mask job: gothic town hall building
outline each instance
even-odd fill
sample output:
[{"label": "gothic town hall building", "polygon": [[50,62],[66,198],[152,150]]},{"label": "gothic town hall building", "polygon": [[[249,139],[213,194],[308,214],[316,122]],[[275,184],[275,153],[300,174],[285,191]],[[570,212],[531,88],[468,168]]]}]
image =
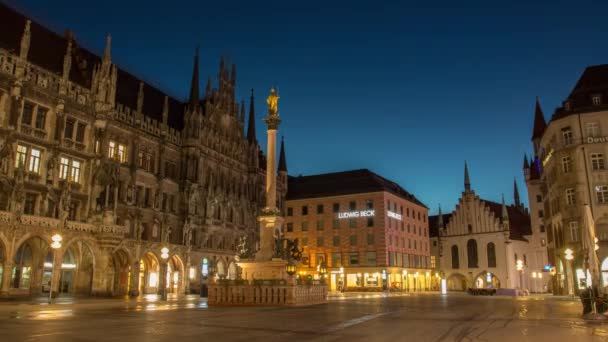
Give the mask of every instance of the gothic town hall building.
[{"label": "gothic town hall building", "polygon": [[[170,96],[115,65],[112,60],[110,36],[101,57],[81,47],[69,31],[62,37],[0,3],[0,226],[0,297],[35,296],[50,291],[78,295],[135,295],[158,292],[164,285],[171,294],[195,292],[204,287],[213,270],[220,277],[236,278],[238,272],[235,262],[237,244],[242,254],[253,253],[258,239],[256,217],[264,203],[265,159],[256,140],[254,106],[252,93],[247,126],[245,122],[245,104],[235,98],[236,66],[220,62],[216,83],[209,78],[204,92],[199,91],[198,52],[195,58],[189,98],[185,101]],[[278,173],[278,207],[283,208],[287,176],[285,154],[282,150]],[[169,249],[165,276],[161,277],[162,247]],[[57,234],[63,238],[58,249],[51,248],[52,237]]]}]

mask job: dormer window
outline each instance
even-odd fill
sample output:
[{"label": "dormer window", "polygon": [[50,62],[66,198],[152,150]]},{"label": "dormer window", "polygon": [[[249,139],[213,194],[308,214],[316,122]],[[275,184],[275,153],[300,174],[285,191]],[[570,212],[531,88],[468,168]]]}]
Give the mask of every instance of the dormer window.
[{"label": "dormer window", "polygon": [[592,103],[595,107],[596,106],[601,104],[601,95],[593,95],[592,98]]},{"label": "dormer window", "polygon": [[566,101],[564,105],[565,109],[565,110],[569,111],[571,109],[571,105],[569,101],[567,101],[567,103]]}]

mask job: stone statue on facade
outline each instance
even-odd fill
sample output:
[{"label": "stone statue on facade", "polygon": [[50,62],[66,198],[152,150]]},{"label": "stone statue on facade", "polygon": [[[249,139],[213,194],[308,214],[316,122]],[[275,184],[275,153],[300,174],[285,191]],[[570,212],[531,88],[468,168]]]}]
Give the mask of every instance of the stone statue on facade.
[{"label": "stone statue on facade", "polygon": [[60,223],[61,227],[65,227],[65,224],[69,215],[70,208],[71,202],[71,193],[72,191],[70,182],[65,182],[59,199],[58,208]]},{"label": "stone statue on facade", "polygon": [[287,243],[287,250],[289,254],[289,258],[292,260],[296,261],[300,261],[302,258],[303,249],[299,249],[299,240],[300,239],[296,238],[293,240],[288,240]]},{"label": "stone statue on facade", "polygon": [[188,247],[192,246],[191,245],[192,239],[192,234],[193,228],[191,224],[190,224],[188,220],[186,220],[182,230],[182,234],[183,244]]},{"label": "stone statue on facade", "polygon": [[13,139],[9,135],[4,142],[4,143],[0,149],[0,171],[4,174],[8,174],[9,167],[12,163],[13,159]]},{"label": "stone statue on facade", "polygon": [[241,258],[248,258],[250,255],[250,248],[247,239],[247,235],[242,235],[244,236],[239,237],[237,243],[236,249],[237,249],[238,256]]}]

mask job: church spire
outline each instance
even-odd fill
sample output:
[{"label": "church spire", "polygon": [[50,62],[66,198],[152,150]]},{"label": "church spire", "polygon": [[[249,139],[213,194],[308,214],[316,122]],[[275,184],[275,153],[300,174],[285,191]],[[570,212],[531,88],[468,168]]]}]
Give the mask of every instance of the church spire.
[{"label": "church spire", "polygon": [[189,104],[192,109],[199,104],[199,49],[197,46],[194,58],[194,63],[191,87],[189,100]]},{"label": "church spire", "polygon": [[524,159],[523,168],[525,169],[529,169],[530,167],[529,162],[527,157],[528,156],[524,154]]},{"label": "church spire", "polygon": [[438,214],[438,227],[439,229],[443,229],[444,227],[443,217],[440,203],[439,205]]},{"label": "church spire", "polygon": [[279,161],[278,170],[279,172],[283,171],[283,172],[287,173],[287,169],[285,153],[284,142],[284,138],[282,137],[280,150],[280,154]]},{"label": "church spire", "polygon": [[254,92],[252,88],[251,90],[250,104],[249,117],[248,126],[247,137],[248,141],[252,144],[256,142],[255,118],[254,103]]},{"label": "church spire", "polygon": [[106,44],[102,61],[102,65],[108,65],[108,67],[111,63],[111,36],[109,33],[106,39]]},{"label": "church spire", "polygon": [[518,188],[517,183],[515,178],[514,180],[514,203],[517,208],[521,207],[521,205]]},{"label": "church spire", "polygon": [[501,218],[503,223],[508,221],[509,220],[508,213],[504,198],[504,194],[502,194],[502,206]]},{"label": "church spire", "polygon": [[547,127],[543,112],[540,105],[538,97],[536,97],[535,112],[533,132],[532,140],[538,139],[542,137],[543,134]]},{"label": "church spire", "polygon": [[464,175],[464,181],[465,191],[469,191],[471,190],[471,186],[469,174],[468,167],[466,162],[465,160]]}]

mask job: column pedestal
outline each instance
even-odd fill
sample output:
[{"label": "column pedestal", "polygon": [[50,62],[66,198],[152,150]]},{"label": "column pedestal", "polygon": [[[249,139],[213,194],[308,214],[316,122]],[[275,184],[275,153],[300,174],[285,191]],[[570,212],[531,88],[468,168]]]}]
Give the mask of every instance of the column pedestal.
[{"label": "column pedestal", "polygon": [[9,296],[11,282],[12,274],[13,269],[14,265],[9,263],[5,263],[3,266],[2,280],[1,278],[2,283],[0,289],[0,298],[8,298]]},{"label": "column pedestal", "polygon": [[140,265],[138,261],[131,266],[130,278],[131,276],[130,283],[130,287],[128,291],[129,296],[134,297],[135,297],[139,296],[139,292],[140,270]]}]

